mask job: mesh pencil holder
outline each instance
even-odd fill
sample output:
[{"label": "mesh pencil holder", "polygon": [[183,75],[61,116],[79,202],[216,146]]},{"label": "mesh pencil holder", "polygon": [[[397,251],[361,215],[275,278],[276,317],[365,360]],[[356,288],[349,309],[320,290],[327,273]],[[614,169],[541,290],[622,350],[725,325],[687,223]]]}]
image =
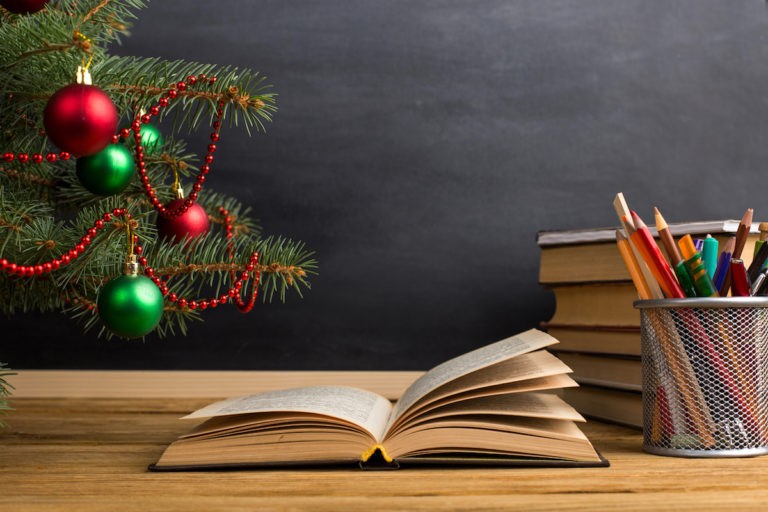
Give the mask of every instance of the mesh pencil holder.
[{"label": "mesh pencil holder", "polygon": [[688,457],[741,457],[768,454],[768,298],[762,297],[642,300],[633,303],[641,312],[641,331],[643,388],[643,450],[653,454]]}]

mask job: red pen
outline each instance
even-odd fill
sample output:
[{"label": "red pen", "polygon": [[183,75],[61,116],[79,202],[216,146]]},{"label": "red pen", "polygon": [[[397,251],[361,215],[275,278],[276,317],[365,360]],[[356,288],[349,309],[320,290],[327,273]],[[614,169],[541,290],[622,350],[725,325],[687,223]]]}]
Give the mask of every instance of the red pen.
[{"label": "red pen", "polygon": [[731,275],[731,288],[732,296],[750,296],[750,285],[747,273],[743,260],[733,258],[730,263]]}]

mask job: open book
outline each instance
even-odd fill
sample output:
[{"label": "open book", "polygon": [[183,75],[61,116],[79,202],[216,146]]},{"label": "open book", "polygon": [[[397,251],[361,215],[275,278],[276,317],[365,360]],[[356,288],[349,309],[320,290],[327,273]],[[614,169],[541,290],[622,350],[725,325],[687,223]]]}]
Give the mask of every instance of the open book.
[{"label": "open book", "polygon": [[581,415],[549,390],[578,385],[565,374],[571,371],[567,366],[543,348],[558,342],[546,333],[533,329],[465,354],[437,366],[415,381],[395,404],[378,394],[351,387],[320,386],[274,391],[216,402],[185,417],[206,420],[171,444],[151,470],[170,470],[219,467],[308,465],[356,462],[383,465],[452,463],[463,464],[550,465],[606,465],[574,422],[585,421]]}]

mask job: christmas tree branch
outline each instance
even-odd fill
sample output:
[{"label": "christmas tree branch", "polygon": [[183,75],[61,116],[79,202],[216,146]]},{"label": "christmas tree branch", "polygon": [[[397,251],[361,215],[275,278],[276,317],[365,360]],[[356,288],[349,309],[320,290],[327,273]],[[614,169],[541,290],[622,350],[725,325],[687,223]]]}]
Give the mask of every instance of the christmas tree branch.
[{"label": "christmas tree branch", "polygon": [[[240,93],[239,89],[235,86],[230,86],[226,91],[220,92],[214,92],[191,90],[178,91],[178,95],[182,97],[197,100],[207,100],[211,102],[217,103],[221,101],[236,104],[242,109],[251,109],[258,110],[264,108],[266,105],[264,100],[258,97],[252,97],[247,93]],[[103,86],[107,90],[116,91],[142,97],[157,97],[169,89],[167,87],[147,86],[124,84],[111,84]]]},{"label": "christmas tree branch", "polygon": [[95,80],[108,92],[119,108],[123,106],[128,109],[146,105],[158,99],[163,92],[191,75],[198,76],[217,77],[214,84],[199,84],[178,93],[183,101],[173,102],[164,110],[161,119],[175,113],[174,122],[176,126],[188,126],[190,131],[199,127],[205,121],[210,123],[222,99],[225,115],[232,125],[243,124],[248,132],[253,128],[264,131],[264,121],[270,121],[275,109],[275,95],[267,90],[271,88],[264,83],[265,78],[250,70],[228,66],[223,67],[179,60],[170,62],[155,58],[110,56],[94,64],[92,72]]},{"label": "christmas tree branch", "polygon": [[42,47],[37,49],[28,51],[21,54],[13,61],[2,65],[0,69],[5,70],[13,68],[29,58],[51,52],[55,52],[68,51],[74,48],[78,47],[78,42],[73,41],[71,44],[51,44],[47,42],[44,42]]},{"label": "christmas tree branch", "polygon": [[83,22],[89,21],[95,14],[101,10],[113,0],[102,0],[101,2],[90,9],[83,18]]},{"label": "christmas tree branch", "polygon": [[[174,276],[197,272],[201,273],[216,272],[225,272],[242,271],[246,269],[246,264],[226,263],[211,263],[209,264],[183,264],[167,267],[156,268],[155,273],[162,276]],[[278,273],[283,274],[289,283],[296,277],[304,277],[308,274],[300,267],[292,265],[284,265],[274,262],[268,265],[264,264],[254,265],[253,271],[263,274]]]},{"label": "christmas tree branch", "polygon": [[29,173],[23,173],[17,170],[0,167],[0,173],[8,178],[47,187],[54,187],[59,183],[58,180],[48,179]]},{"label": "christmas tree branch", "polygon": [[0,228],[7,229],[14,231],[19,232],[22,230],[22,226],[11,223],[5,220],[1,217],[0,218]]}]

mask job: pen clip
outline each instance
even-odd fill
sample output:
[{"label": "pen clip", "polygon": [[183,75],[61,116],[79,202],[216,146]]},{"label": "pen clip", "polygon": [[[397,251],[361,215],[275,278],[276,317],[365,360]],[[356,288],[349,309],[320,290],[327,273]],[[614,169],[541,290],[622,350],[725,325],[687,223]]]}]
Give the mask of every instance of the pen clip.
[{"label": "pen clip", "polygon": [[768,268],[762,270],[755,280],[750,289],[750,295],[753,296],[758,295],[763,287],[764,287],[765,283],[768,278]]}]

